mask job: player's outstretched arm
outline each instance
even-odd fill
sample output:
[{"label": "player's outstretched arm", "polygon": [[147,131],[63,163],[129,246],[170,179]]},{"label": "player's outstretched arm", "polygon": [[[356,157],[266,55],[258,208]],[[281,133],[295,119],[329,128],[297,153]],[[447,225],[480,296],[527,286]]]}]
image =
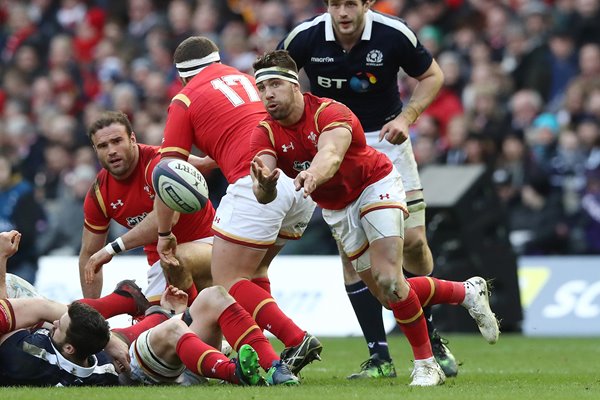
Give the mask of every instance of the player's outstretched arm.
[{"label": "player's outstretched arm", "polygon": [[7,297],[6,284],[6,270],[7,260],[18,251],[21,235],[18,231],[12,230],[8,232],[1,232],[0,235],[0,299]]},{"label": "player's outstretched arm", "polygon": [[323,132],[319,137],[317,152],[311,163],[310,167],[305,171],[300,172],[295,179],[296,190],[304,189],[304,197],[308,197],[317,187],[326,182],[333,177],[338,170],[350,145],[352,138],[351,132],[345,127],[339,127]]},{"label": "player's outstretched arm", "polygon": [[276,166],[276,161],[274,157],[270,155],[263,155],[257,156],[251,161],[251,175],[253,183],[253,192],[259,203],[264,204],[272,202],[277,197],[277,183],[280,173]]}]

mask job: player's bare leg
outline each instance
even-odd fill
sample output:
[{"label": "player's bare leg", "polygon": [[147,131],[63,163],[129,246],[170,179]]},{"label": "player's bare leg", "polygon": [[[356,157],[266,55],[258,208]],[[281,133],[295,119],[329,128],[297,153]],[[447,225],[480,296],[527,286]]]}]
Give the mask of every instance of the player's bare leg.
[{"label": "player's bare leg", "polygon": [[416,293],[406,280],[402,270],[403,239],[399,237],[386,237],[372,241],[370,245],[371,272],[383,299],[385,300],[392,310],[398,324],[404,333],[412,348],[415,362],[411,385],[426,386],[432,386],[442,384],[445,378],[444,374],[434,358],[427,333],[427,328],[420,302]]},{"label": "player's bare leg", "polygon": [[369,358],[361,364],[361,368],[359,372],[349,375],[347,379],[396,377],[396,371],[389,352],[386,334],[383,322],[382,309],[382,299],[372,293],[376,284],[368,281],[373,279],[370,271],[358,275],[348,258],[338,243],[338,249],[342,259],[344,281],[346,292],[355,312],[369,351]]},{"label": "player's bare leg", "polygon": [[258,267],[267,251],[267,249],[261,249],[249,247],[234,243],[223,239],[219,237],[215,237],[212,250],[211,271],[214,284],[223,286],[228,292],[239,280],[249,280],[254,276]]},{"label": "player's bare leg", "polygon": [[[421,190],[413,190],[407,192],[407,199],[410,216],[405,222],[404,264],[403,265],[406,277],[423,276],[427,276],[432,273],[434,268],[433,257],[426,238],[425,219],[425,203],[423,199],[423,194]],[[458,373],[458,365],[453,355],[447,345],[448,341],[440,336],[434,326],[431,305],[423,308],[427,324],[428,331],[434,355],[447,377],[455,377]]]},{"label": "player's bare leg", "polygon": [[[271,294],[258,285],[251,281],[268,250],[247,247],[215,237],[213,249],[212,264],[211,268],[214,282],[225,287],[241,306],[247,310],[261,328],[268,330],[284,343],[286,348],[291,348],[303,344],[306,338],[306,332],[299,328],[290,318],[286,316],[276,303]],[[316,351],[316,355],[321,352],[320,346]]]}]

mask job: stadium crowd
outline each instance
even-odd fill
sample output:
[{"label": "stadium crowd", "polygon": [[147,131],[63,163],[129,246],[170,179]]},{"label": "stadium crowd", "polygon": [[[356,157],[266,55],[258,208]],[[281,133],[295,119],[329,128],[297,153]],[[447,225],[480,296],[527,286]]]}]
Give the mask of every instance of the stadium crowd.
[{"label": "stadium crowd", "polygon": [[[32,0],[26,1],[0,0],[0,231],[19,230],[22,234],[21,249],[8,269],[33,283],[38,256],[46,254],[79,254],[83,221],[83,200],[99,168],[85,129],[105,110],[121,110],[131,119],[139,142],[160,146],[170,99],[182,88],[173,64],[173,51],[179,42],[191,35],[207,36],[219,44],[222,62],[249,73],[257,56],[273,49],[294,25],[325,10],[321,0],[154,0]],[[437,60],[446,78],[440,94],[412,128],[411,137],[418,165],[443,164],[484,164],[489,169],[499,196],[507,212],[512,244],[519,254],[600,254],[600,2],[596,0],[412,0],[379,0],[372,8],[404,19]],[[303,240],[287,251],[336,254],[337,250],[325,224],[316,215]],[[227,185],[218,170],[206,177],[216,207]],[[399,75],[398,83],[401,93],[411,94],[414,79]]]}]

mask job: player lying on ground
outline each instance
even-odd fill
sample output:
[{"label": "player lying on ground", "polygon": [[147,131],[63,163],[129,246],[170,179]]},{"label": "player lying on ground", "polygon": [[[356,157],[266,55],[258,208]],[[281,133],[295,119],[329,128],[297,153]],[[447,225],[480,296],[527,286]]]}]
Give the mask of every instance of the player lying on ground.
[{"label": "player lying on ground", "polygon": [[[108,324],[100,313],[86,304],[75,302],[68,306],[42,298],[0,299],[0,381],[4,385],[67,386],[80,385],[118,385],[117,370],[125,374],[123,382],[163,383],[174,381],[186,364],[196,374],[240,384],[259,384],[263,382],[258,371],[258,356],[249,344],[254,344],[269,362],[267,380],[271,384],[297,384],[297,378],[291,374],[287,365],[278,360],[268,341],[251,318],[222,288],[214,287],[202,292],[188,312],[192,321],[189,328],[180,318],[169,319],[172,313],[156,306],[146,310],[146,317],[139,323],[127,328],[113,329],[110,336]],[[187,294],[170,286],[162,295],[162,305],[175,313],[186,309]],[[18,231],[0,234],[0,268],[6,264],[6,259],[16,252],[18,247]],[[197,335],[202,335],[207,341],[219,344],[221,329],[219,323],[223,328],[223,332],[238,351],[239,359],[233,361],[202,341]],[[44,321],[54,321],[51,330],[24,329]],[[4,282],[5,270],[1,269],[0,282]],[[122,290],[123,284],[118,284],[116,292]],[[101,304],[102,299],[97,299],[95,305]],[[142,296],[138,289],[137,299]]]}]

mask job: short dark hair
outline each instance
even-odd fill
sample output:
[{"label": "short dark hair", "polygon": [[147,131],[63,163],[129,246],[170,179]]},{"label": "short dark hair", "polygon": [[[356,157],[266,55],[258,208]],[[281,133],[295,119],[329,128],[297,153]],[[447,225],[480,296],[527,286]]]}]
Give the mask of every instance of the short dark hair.
[{"label": "short dark hair", "polygon": [[199,59],[205,57],[214,52],[219,51],[218,46],[211,40],[202,36],[191,36],[180,43],[177,47],[174,53],[174,63],[178,63],[195,59]]},{"label": "short dark hair", "polygon": [[98,131],[111,125],[114,123],[116,123],[124,126],[129,136],[133,131],[132,125],[128,118],[126,114],[120,111],[107,111],[102,114],[97,120],[92,123],[88,130],[88,136],[91,140],[93,135]]},{"label": "short dark hair", "polygon": [[68,328],[65,334],[65,341],[73,346],[76,352],[75,357],[82,359],[88,358],[93,354],[100,352],[107,344],[110,338],[110,331],[109,324],[100,313],[89,305],[77,301],[70,304],[68,310],[68,314],[71,320]]},{"label": "short dark hair", "polygon": [[276,66],[285,68],[293,71],[297,73],[298,71],[297,66],[294,60],[292,59],[287,50],[273,50],[275,51],[268,52],[264,54],[260,57],[253,63],[253,67],[255,72],[260,69],[272,67]]}]

